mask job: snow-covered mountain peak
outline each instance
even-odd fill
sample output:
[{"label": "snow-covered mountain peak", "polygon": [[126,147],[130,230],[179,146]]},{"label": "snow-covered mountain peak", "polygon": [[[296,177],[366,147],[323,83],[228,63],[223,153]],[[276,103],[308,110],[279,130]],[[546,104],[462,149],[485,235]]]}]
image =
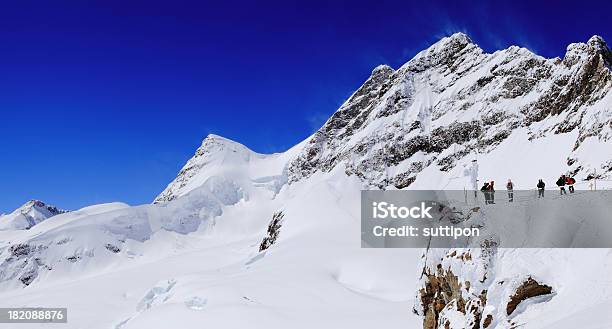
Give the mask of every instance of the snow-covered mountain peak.
[{"label": "snow-covered mountain peak", "polygon": [[217,185],[223,182],[241,189],[245,192],[252,188],[261,187],[275,194],[284,184],[286,180],[284,169],[288,160],[299,147],[299,145],[284,153],[272,154],[262,154],[254,152],[242,144],[214,134],[210,134],[204,140],[191,159],[189,159],[178,175],[154,201],[156,203],[171,201],[200,187]]},{"label": "snow-covered mountain peak", "polygon": [[203,184],[209,178],[226,169],[231,170],[233,167],[246,165],[252,158],[260,158],[264,155],[257,154],[241,144],[226,138],[213,134],[209,134],[202,142],[201,146],[197,149],[193,157],[189,159],[179,173],[176,179],[170,183],[167,187],[154,201],[155,203],[171,201],[180,195],[185,194]]},{"label": "snow-covered mountain peak", "polygon": [[207,142],[208,141],[215,141],[219,143],[236,144],[241,144],[230,139],[216,134],[210,133],[203,139],[203,143]]},{"label": "snow-covered mountain peak", "polygon": [[568,67],[578,64],[578,66],[590,65],[599,66],[608,66],[608,70],[612,65],[612,52],[604,39],[600,36],[594,35],[585,43],[580,42],[568,45],[563,61]]},{"label": "snow-covered mountain peak", "polygon": [[420,72],[432,68],[462,62],[456,60],[468,57],[476,59],[483,53],[482,49],[477,45],[464,33],[456,33],[448,37],[443,38],[426,49],[420,52],[412,59],[401,67],[399,71],[412,72]]},{"label": "snow-covered mountain peak", "polygon": [[612,51],[609,47],[605,40],[601,36],[596,35],[591,37],[587,43],[591,48],[595,50],[595,52],[601,56],[605,62],[605,64],[610,70],[612,67]]},{"label": "snow-covered mountain peak", "polygon": [[[606,62],[609,52],[598,40],[570,45],[562,66],[557,59],[546,59],[524,48],[514,46],[489,54],[485,53],[464,34],[456,34],[442,39],[418,54],[396,71],[383,67],[376,68],[372,75],[307,142],[303,151],[289,166],[289,181],[294,182],[319,171],[328,172],[336,168],[364,180],[366,184],[384,188],[405,188],[415,183],[422,188],[432,187],[429,175],[419,175],[423,172],[446,177],[450,175],[457,178],[455,188],[464,188],[463,169],[478,154],[495,154],[503,143],[525,143],[524,148],[530,148],[546,139],[567,138],[566,142],[554,142],[558,150],[554,156],[542,160],[558,170],[587,180],[593,171],[607,173],[612,167],[612,159],[603,155],[595,161],[580,161],[589,154],[600,154],[599,149],[611,141],[612,75]],[[441,179],[439,188],[449,188],[447,179]],[[534,177],[525,178],[525,188],[531,186]],[[499,167],[485,170],[492,175],[499,171]],[[516,164],[505,175],[513,175]]]},{"label": "snow-covered mountain peak", "polygon": [[242,156],[247,157],[255,153],[242,144],[221,136],[213,134],[209,134],[202,142],[201,146],[196,150],[196,156],[200,155],[210,155],[221,152],[232,153],[238,153]]},{"label": "snow-covered mountain peak", "polygon": [[383,78],[393,73],[395,70],[391,67],[387,65],[383,64],[384,65],[380,65],[373,69],[372,73],[370,78],[379,78],[383,77]]},{"label": "snow-covered mountain peak", "polygon": [[588,40],[587,45],[588,45],[596,49],[605,50],[609,50],[606,42],[601,36],[597,35],[594,35]]},{"label": "snow-covered mountain peak", "polygon": [[65,210],[59,209],[55,206],[47,204],[42,201],[33,199],[34,200],[30,200],[16,210],[21,213],[28,213],[32,211],[37,211],[45,214],[49,217],[63,213],[68,212]]},{"label": "snow-covered mountain peak", "polygon": [[39,200],[30,200],[11,213],[6,215],[0,216],[0,230],[13,229],[28,229],[41,222],[51,217],[68,212],[65,210],[59,209],[55,206],[47,204]]},{"label": "snow-covered mountain peak", "polygon": [[450,47],[459,46],[457,45],[465,46],[470,44],[474,44],[471,38],[466,34],[462,32],[457,32],[441,39],[428,49],[440,49]]}]

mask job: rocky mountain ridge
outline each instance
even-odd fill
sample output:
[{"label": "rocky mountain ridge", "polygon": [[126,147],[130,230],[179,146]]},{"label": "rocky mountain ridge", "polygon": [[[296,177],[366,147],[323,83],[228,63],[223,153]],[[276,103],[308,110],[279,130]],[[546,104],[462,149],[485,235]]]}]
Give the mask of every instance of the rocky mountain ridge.
[{"label": "rocky mountain ridge", "polygon": [[612,170],[610,159],[596,165],[581,163],[580,148],[585,139],[592,138],[607,144],[612,137],[612,75],[611,71],[612,53],[602,38],[594,35],[588,42],[569,45],[563,59],[545,59],[525,49],[515,46],[487,55],[463,33],[457,33],[440,41],[423,51],[397,70],[384,65],[376,68],[370,77],[308,141],[302,153],[288,165],[289,183],[309,176],[318,171],[327,172],[344,163],[346,174],[358,176],[369,184],[382,188],[392,185],[396,188],[405,188],[413,183],[424,168],[434,166],[447,173],[470,154],[488,153],[520,128],[526,130],[529,141],[574,131],[578,134],[566,154],[567,162],[566,171],[583,179],[589,178],[590,170],[598,168],[600,173]]},{"label": "rocky mountain ridge", "polygon": [[[564,58],[545,59],[524,48],[514,46],[487,54],[464,33],[456,33],[439,41],[417,55],[397,70],[385,65],[378,66],[364,83],[327,121],[318,131],[283,155],[282,181],[293,183],[319,172],[325,173],[337,169],[362,180],[365,186],[404,189],[416,183],[418,189],[429,183],[418,181],[419,175],[425,170],[438,172],[440,176],[459,177],[471,160],[491,154],[505,141],[517,139],[526,147],[559,136],[568,136],[558,157],[549,160],[559,171],[576,177],[580,181],[612,176],[612,156],[599,153],[612,143],[612,52],[601,37],[593,36],[585,43],[569,44]],[[167,202],[193,188],[188,186],[191,178],[209,170],[225,157],[238,157],[241,163],[267,156],[258,154],[239,144],[215,135],[207,137],[173,182],[156,198],[155,202]],[[465,188],[465,184],[437,186],[437,188]],[[593,152],[602,155],[593,159]]]}]

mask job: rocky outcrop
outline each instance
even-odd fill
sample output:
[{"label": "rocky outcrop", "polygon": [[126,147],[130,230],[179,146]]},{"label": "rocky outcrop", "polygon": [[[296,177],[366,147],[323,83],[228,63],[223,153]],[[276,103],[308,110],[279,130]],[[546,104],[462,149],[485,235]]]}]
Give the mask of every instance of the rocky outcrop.
[{"label": "rocky outcrop", "polygon": [[554,293],[552,286],[539,282],[531,276],[519,278],[500,277],[496,268],[497,264],[504,264],[504,256],[499,254],[495,245],[484,245],[478,249],[430,249],[425,252],[423,258],[423,270],[415,304],[414,312],[423,317],[423,329],[431,329],[454,328],[458,329],[503,328],[510,328],[514,326],[513,317],[518,313],[524,311],[526,307],[518,309],[522,302],[537,297],[552,297]]},{"label": "rocky outcrop", "polygon": [[[476,258],[472,255],[474,251],[467,249],[463,250],[455,249],[443,250],[438,249],[425,251],[423,270],[421,277],[421,287],[417,294],[418,307],[413,310],[423,317],[423,329],[452,328],[467,328],[474,329],[481,328],[484,308],[487,304],[487,291],[484,283],[487,279],[488,270],[491,255],[495,252],[491,249],[488,253],[483,250],[477,253]],[[468,264],[476,272],[481,271],[480,276],[464,277],[459,273],[455,273],[453,268],[458,268],[456,264]],[[440,261],[432,261],[429,257],[436,259],[444,253]]]},{"label": "rocky outcrop", "polygon": [[282,225],[282,221],[284,217],[284,212],[280,211],[273,214],[272,219],[268,226],[267,230],[267,234],[261,242],[259,248],[259,252],[264,251],[271,247],[277,240],[280,233],[280,229]]},{"label": "rocky outcrop", "polygon": [[516,289],[515,294],[511,296],[509,301],[506,307],[506,312],[509,317],[516,309],[519,304],[523,301],[529,298],[545,295],[548,295],[552,293],[552,287],[539,283],[535,280],[530,277],[525,281]]},{"label": "rocky outcrop", "polygon": [[0,282],[8,281],[16,279],[20,281],[25,286],[30,285],[38,276],[41,269],[51,270],[51,267],[43,262],[40,255],[46,248],[46,246],[40,245],[34,245],[22,243],[13,245],[8,248],[4,254],[0,249],[0,258],[6,254],[7,255],[0,264]]}]

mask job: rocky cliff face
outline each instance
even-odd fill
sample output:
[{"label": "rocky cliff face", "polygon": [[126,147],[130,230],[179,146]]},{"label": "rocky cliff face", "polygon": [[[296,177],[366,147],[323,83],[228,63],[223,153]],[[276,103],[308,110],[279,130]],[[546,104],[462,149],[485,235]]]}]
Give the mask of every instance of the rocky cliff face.
[{"label": "rocky cliff face", "polygon": [[514,274],[499,273],[522,257],[533,257],[533,250],[498,249],[494,244],[480,246],[482,248],[450,249],[430,249],[425,252],[422,259],[422,271],[413,312],[423,317],[423,329],[443,329],[516,328],[520,325],[515,319],[517,315],[524,311],[528,305],[548,301],[554,297],[556,293],[550,282],[535,277],[527,271],[542,272],[538,268],[525,269],[518,264]]},{"label": "rocky cliff face", "polygon": [[[384,66],[376,67],[370,77],[308,141],[303,151],[288,167],[289,182],[293,182],[309,176],[318,171],[327,172],[339,166],[349,175],[356,175],[368,184],[382,188],[392,185],[397,188],[404,188],[411,185],[425,168],[432,166],[447,172],[472,153],[487,153],[519,129],[526,130],[530,141],[577,130],[573,145],[567,151],[567,171],[586,180],[590,172],[582,159],[580,149],[583,142],[590,137],[607,144],[612,138],[612,75],[611,71],[612,53],[601,37],[594,36],[586,43],[570,44],[564,58],[545,59],[523,48],[513,47],[487,55],[464,34],[459,33],[443,39],[418,55],[397,70]],[[590,168],[602,173],[612,170],[612,161],[603,161]]]}]

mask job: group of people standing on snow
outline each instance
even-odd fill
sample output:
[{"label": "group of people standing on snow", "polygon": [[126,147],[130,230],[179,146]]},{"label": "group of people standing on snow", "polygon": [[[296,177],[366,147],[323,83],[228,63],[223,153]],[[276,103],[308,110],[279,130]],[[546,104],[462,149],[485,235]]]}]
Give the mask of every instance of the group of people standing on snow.
[{"label": "group of people standing on snow", "polygon": [[[485,197],[485,204],[494,204],[495,202],[495,184],[494,180],[489,182],[485,182],[481,189]],[[513,202],[514,201],[513,182],[509,178],[506,186],[509,202]]]},{"label": "group of people standing on snow", "polygon": [[485,182],[481,189],[484,195],[485,199],[485,204],[494,204],[495,191],[494,186],[494,181],[489,181],[491,182]]},{"label": "group of people standing on snow", "polygon": [[565,190],[565,185],[568,185],[568,190],[569,188],[570,193],[574,193],[574,189],[575,179],[571,177],[562,174],[556,182],[556,185],[559,186],[560,190],[560,195],[567,194]]},{"label": "group of people standing on snow", "polygon": [[[556,185],[560,187],[560,195],[567,194],[565,187],[567,185],[569,189],[570,193],[574,193],[574,185],[577,181],[572,177],[562,174],[556,182]],[[485,204],[494,204],[495,192],[494,181],[484,183],[480,190],[483,192],[485,199]],[[514,202],[514,194],[513,190],[514,186],[512,181],[509,178],[506,187],[509,202]],[[538,191],[538,198],[543,198],[544,196],[545,185],[546,185],[542,179],[539,180],[536,186]]]},{"label": "group of people standing on snow", "polygon": [[[560,189],[560,195],[567,194],[565,187],[567,185],[570,192],[570,193],[574,193],[574,183],[575,185],[576,181],[574,178],[564,174],[563,174],[557,179],[556,184]],[[544,197],[544,194],[545,184],[542,179],[539,179],[539,181],[537,185],[538,193],[538,198]]]}]

